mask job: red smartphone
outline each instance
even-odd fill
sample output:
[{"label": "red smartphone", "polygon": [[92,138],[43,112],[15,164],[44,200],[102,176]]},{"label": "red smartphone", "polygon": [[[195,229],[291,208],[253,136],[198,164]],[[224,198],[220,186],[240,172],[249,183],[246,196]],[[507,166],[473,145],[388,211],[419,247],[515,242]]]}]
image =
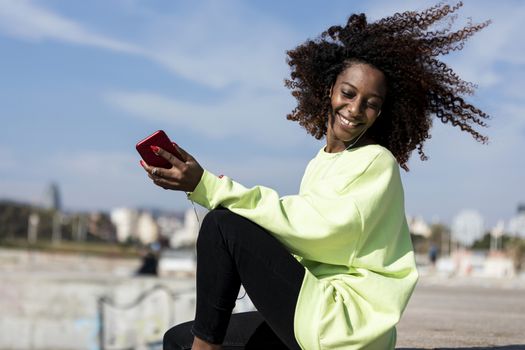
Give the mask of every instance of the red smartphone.
[{"label": "red smartphone", "polygon": [[184,161],[183,157],[177,150],[170,139],[163,130],[159,130],[142,140],[137,143],[136,148],[138,152],[146,163],[151,166],[164,168],[168,169],[172,167],[172,164],[162,157],[157,155],[151,150],[150,146],[154,145],[159,147],[167,151],[175,156],[182,161]]}]

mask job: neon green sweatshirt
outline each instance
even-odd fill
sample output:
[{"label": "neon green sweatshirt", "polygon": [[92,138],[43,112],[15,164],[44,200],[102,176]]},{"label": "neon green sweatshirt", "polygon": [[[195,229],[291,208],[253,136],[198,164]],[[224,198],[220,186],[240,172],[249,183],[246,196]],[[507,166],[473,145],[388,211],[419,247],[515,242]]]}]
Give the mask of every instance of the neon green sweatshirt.
[{"label": "neon green sweatshirt", "polygon": [[210,210],[220,205],[264,227],[285,245],[306,270],[296,307],[294,326],[296,339],[304,350],[335,349],[368,349],[379,350],[394,349],[396,340],[396,326],[418,279],[413,250],[404,210],[404,197],[398,166],[391,152],[379,145],[369,145],[336,153],[326,153],[323,147],[307,166],[298,195],[280,197],[274,190],[261,186],[246,188],[227,177],[218,177],[205,170],[199,183],[189,198]]}]

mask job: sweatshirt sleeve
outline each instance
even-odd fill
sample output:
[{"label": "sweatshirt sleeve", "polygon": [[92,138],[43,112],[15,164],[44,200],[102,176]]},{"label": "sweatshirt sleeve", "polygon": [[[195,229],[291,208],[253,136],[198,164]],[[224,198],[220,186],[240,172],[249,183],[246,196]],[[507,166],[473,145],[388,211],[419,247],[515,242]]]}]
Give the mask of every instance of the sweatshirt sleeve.
[{"label": "sweatshirt sleeve", "polygon": [[[262,186],[247,188],[225,176],[220,178],[205,170],[199,183],[193,192],[188,195],[190,199],[210,210],[221,206],[254,222],[267,230],[286,246],[290,252],[311,260],[336,264],[347,265],[353,257],[363,230],[363,218],[354,198],[351,184],[356,181],[356,177],[344,178],[344,175],[318,182],[302,194],[279,197],[278,193],[272,189]],[[360,181],[360,193],[380,190],[380,185],[376,182]]]}]

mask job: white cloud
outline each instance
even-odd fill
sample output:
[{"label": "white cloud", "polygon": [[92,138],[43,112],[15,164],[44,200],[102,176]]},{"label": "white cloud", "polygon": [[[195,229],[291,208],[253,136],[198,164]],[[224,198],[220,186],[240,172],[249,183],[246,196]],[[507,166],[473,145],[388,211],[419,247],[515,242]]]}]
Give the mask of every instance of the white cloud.
[{"label": "white cloud", "polygon": [[142,56],[164,67],[177,75],[209,87],[220,88],[239,83],[246,86],[279,89],[282,85],[282,79],[286,76],[285,51],[294,41],[291,31],[283,25],[260,15],[251,13],[240,3],[233,4],[208,1],[196,7],[187,9],[183,14],[165,14],[148,11],[148,26],[143,29],[143,38],[140,43],[130,43],[125,40],[115,39],[106,34],[97,34],[86,26],[37,5],[28,0],[2,0],[0,4],[0,30],[9,35],[18,38],[37,41],[52,40],[74,44],[90,46]]},{"label": "white cloud", "polygon": [[104,152],[92,152],[87,152],[63,153],[54,155],[48,158],[47,162],[62,176],[67,177],[91,177],[95,176],[99,178],[110,179],[120,179],[128,175],[130,170],[136,166],[138,167],[138,158],[130,153]]},{"label": "white cloud", "polygon": [[501,62],[515,64],[525,64],[525,59],[522,54],[525,49],[525,41],[517,39],[522,36],[523,20],[525,17],[525,3],[518,1],[511,2],[506,6],[495,6],[494,2],[490,1],[480,2],[469,1],[465,7],[465,11],[477,21],[492,20],[492,24],[473,37],[472,42],[468,44],[467,51],[472,51],[472,55],[478,58],[470,63],[475,62],[477,66],[479,58],[483,62]]},{"label": "white cloud", "polygon": [[27,0],[2,0],[0,3],[0,28],[6,33],[12,36],[25,39],[37,41],[50,40],[57,40],[75,44],[92,46],[117,51],[131,53],[139,53],[142,51],[137,47],[121,41],[112,39],[92,32],[80,24],[45,9],[36,6]]},{"label": "white cloud", "polygon": [[48,168],[52,169],[55,180],[59,185],[61,189],[65,206],[69,208],[85,209],[90,208],[108,209],[115,206],[127,205],[131,203],[141,204],[141,189],[147,188],[151,181],[147,177],[144,171],[139,164],[139,156],[132,153],[112,152],[84,151],[82,152],[63,152],[48,156],[45,162]]},{"label": "white cloud", "polygon": [[204,103],[190,103],[150,92],[108,92],[103,97],[109,104],[139,118],[194,131],[202,136],[215,138],[242,137],[266,145],[271,144],[283,146],[292,145],[304,139],[305,132],[296,124],[286,120],[285,116],[292,108],[291,98],[283,93],[276,93],[270,92],[265,94],[242,90],[235,93],[214,104]]},{"label": "white cloud", "polygon": [[[505,83],[507,78],[501,71],[501,65],[516,64],[525,64],[525,60],[522,54],[525,50],[525,44],[524,40],[518,40],[522,35],[523,18],[525,18],[525,4],[521,2],[514,2],[509,6],[495,6],[493,2],[483,2],[479,3],[468,1],[462,11],[473,17],[473,22],[478,23],[489,19],[493,22],[468,40],[463,50],[450,61],[457,72],[465,79],[478,84],[481,88],[494,86]],[[510,6],[513,11],[508,11]]]},{"label": "white cloud", "polygon": [[225,2],[205,1],[181,14],[157,15],[152,26],[148,29],[149,35],[146,45],[151,51],[152,57],[179,75],[211,87],[222,87],[234,83],[240,83],[244,86],[278,88],[282,86],[282,80],[287,74],[287,67],[285,63],[285,50],[295,43],[295,36],[291,29],[280,23],[259,13],[253,13],[241,2]]}]

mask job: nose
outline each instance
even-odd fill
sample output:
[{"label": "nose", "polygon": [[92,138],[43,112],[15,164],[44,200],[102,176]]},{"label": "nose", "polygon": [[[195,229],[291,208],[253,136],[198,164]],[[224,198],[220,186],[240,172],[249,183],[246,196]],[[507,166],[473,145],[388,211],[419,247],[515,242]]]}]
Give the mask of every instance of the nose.
[{"label": "nose", "polygon": [[349,113],[354,116],[360,115],[363,110],[363,104],[361,98],[355,98],[354,100],[349,102],[346,107]]}]

